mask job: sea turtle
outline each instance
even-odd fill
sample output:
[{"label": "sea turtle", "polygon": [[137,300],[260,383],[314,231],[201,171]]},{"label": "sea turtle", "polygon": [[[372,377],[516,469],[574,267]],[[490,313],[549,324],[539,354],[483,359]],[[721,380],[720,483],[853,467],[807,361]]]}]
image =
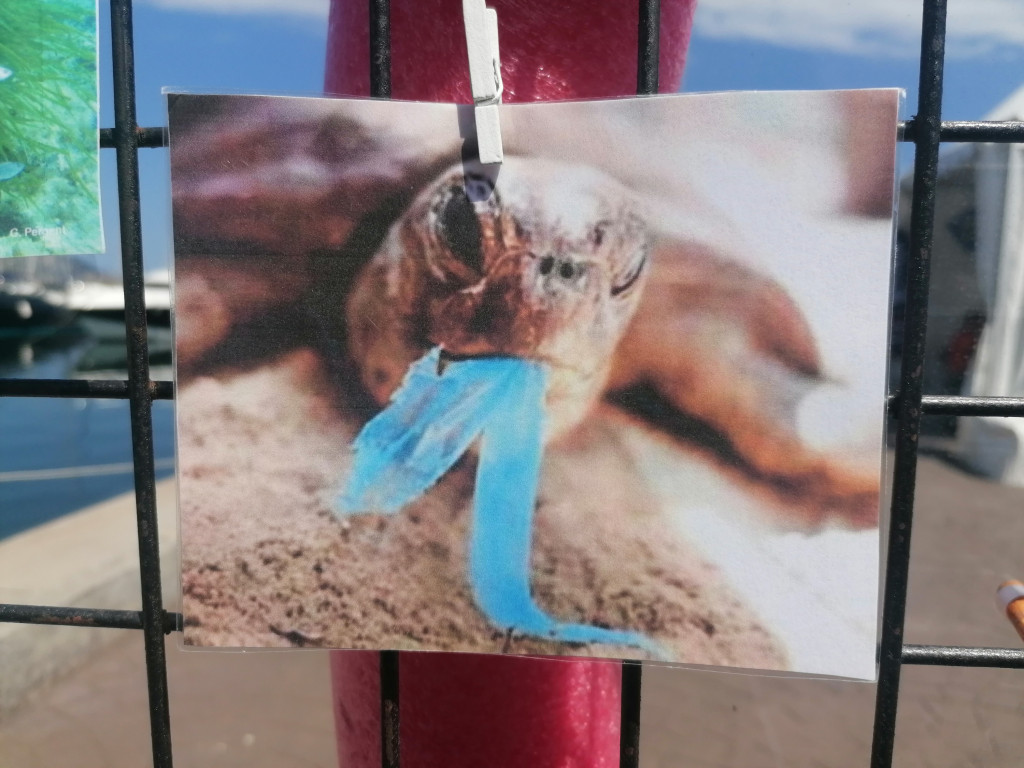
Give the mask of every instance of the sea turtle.
[{"label": "sea turtle", "polygon": [[858,528],[877,526],[878,468],[868,470],[805,444],[796,427],[796,408],[802,396],[827,379],[812,332],[800,308],[780,284],[709,241],[664,234],[630,185],[588,165],[516,155],[514,145],[499,170],[474,163],[472,141],[461,138],[451,107],[422,108],[423,123],[404,124],[392,104],[367,102],[351,112],[323,100],[169,97],[176,256],[182,264],[176,287],[178,364],[181,370],[202,370],[229,332],[269,312],[293,312],[319,318],[324,346],[340,350],[336,362],[378,407],[386,406],[413,364],[436,346],[450,360],[496,356],[520,357],[549,364],[547,440],[556,440],[572,431],[602,397],[644,421],[652,429],[695,447],[744,482],[764,490],[769,517],[779,524],[808,531],[826,524]]}]

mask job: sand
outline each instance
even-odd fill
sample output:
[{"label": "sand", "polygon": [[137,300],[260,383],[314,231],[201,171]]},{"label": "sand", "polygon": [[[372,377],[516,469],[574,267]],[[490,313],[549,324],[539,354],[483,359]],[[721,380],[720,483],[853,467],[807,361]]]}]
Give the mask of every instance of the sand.
[{"label": "sand", "polygon": [[[507,634],[491,626],[474,604],[466,576],[466,537],[472,490],[473,456],[466,457],[430,492],[395,516],[369,515],[339,519],[332,513],[332,499],[347,471],[350,442],[369,413],[359,399],[336,385],[321,354],[298,346],[261,360],[254,368],[212,366],[182,377],[179,395],[179,432],[185,640],[189,645],[444,650],[646,658],[638,649],[556,643]],[[774,669],[788,666],[782,646],[724,583],[720,573],[667,525],[658,501],[647,492],[625,443],[643,431],[606,407],[570,437],[547,451],[534,527],[533,594],[542,608],[560,619],[643,631],[661,642],[680,662]]]}]

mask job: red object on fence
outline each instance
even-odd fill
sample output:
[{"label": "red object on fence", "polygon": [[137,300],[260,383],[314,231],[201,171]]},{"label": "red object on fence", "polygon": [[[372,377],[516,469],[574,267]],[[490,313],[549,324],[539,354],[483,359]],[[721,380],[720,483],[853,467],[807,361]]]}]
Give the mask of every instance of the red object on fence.
[{"label": "red object on fence", "polygon": [[[579,0],[489,0],[498,15],[504,102],[613,97],[636,94],[639,2]],[[391,0],[392,98],[472,103],[460,0]],[[369,3],[365,0],[332,0],[327,48],[326,93],[357,96],[369,95]],[[661,0],[659,91],[674,92],[680,83],[696,0]]]},{"label": "red object on fence", "polygon": [[[618,662],[403,652],[400,663],[401,756],[403,768],[566,768],[612,768],[618,765],[621,669]],[[505,102],[612,97],[635,94],[637,84],[638,2],[489,0],[488,5],[497,9]],[[460,0],[391,0],[392,98],[472,103]],[[344,768],[377,768],[381,756],[378,656],[375,652],[333,652],[330,657],[340,766]],[[332,0],[329,26],[325,91],[333,95],[369,96],[369,13],[367,0]],[[696,0],[661,0],[659,91],[675,92],[681,78]]]},{"label": "red object on fence", "polygon": [[[621,668],[620,662],[436,653],[401,653],[400,658],[400,703],[401,763],[404,768],[617,768],[619,759]],[[378,653],[363,651],[340,651],[330,654],[339,763],[342,768],[378,768],[381,754]]]}]

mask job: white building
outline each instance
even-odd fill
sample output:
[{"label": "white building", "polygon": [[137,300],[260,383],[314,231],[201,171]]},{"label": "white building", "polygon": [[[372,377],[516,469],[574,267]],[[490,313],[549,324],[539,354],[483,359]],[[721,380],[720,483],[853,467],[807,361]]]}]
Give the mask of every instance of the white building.
[{"label": "white building", "polygon": [[[957,164],[959,172],[971,175],[975,216],[973,230],[976,276],[975,288],[979,293],[987,320],[963,388],[963,394],[1024,397],[1024,144],[981,144],[971,145]],[[986,476],[1014,485],[1024,486],[1024,420],[992,417],[965,417],[960,420],[955,452],[968,465]],[[1024,120],[1024,90],[1023,86],[987,116],[987,120]]]}]

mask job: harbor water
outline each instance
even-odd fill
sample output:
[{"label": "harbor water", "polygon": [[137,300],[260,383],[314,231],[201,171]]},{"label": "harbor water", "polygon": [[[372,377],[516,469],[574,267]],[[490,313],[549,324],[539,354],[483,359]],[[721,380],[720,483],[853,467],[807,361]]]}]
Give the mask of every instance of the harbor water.
[{"label": "harbor water", "polygon": [[[0,540],[132,489],[133,483],[129,406],[127,401],[66,398],[0,398]],[[124,339],[96,339],[74,324],[53,335],[39,340],[0,334],[0,378],[108,379],[127,379]],[[155,401],[153,407],[155,465],[158,478],[173,474],[173,402]],[[169,343],[154,336],[151,346],[152,379],[158,380],[171,378]]]}]

